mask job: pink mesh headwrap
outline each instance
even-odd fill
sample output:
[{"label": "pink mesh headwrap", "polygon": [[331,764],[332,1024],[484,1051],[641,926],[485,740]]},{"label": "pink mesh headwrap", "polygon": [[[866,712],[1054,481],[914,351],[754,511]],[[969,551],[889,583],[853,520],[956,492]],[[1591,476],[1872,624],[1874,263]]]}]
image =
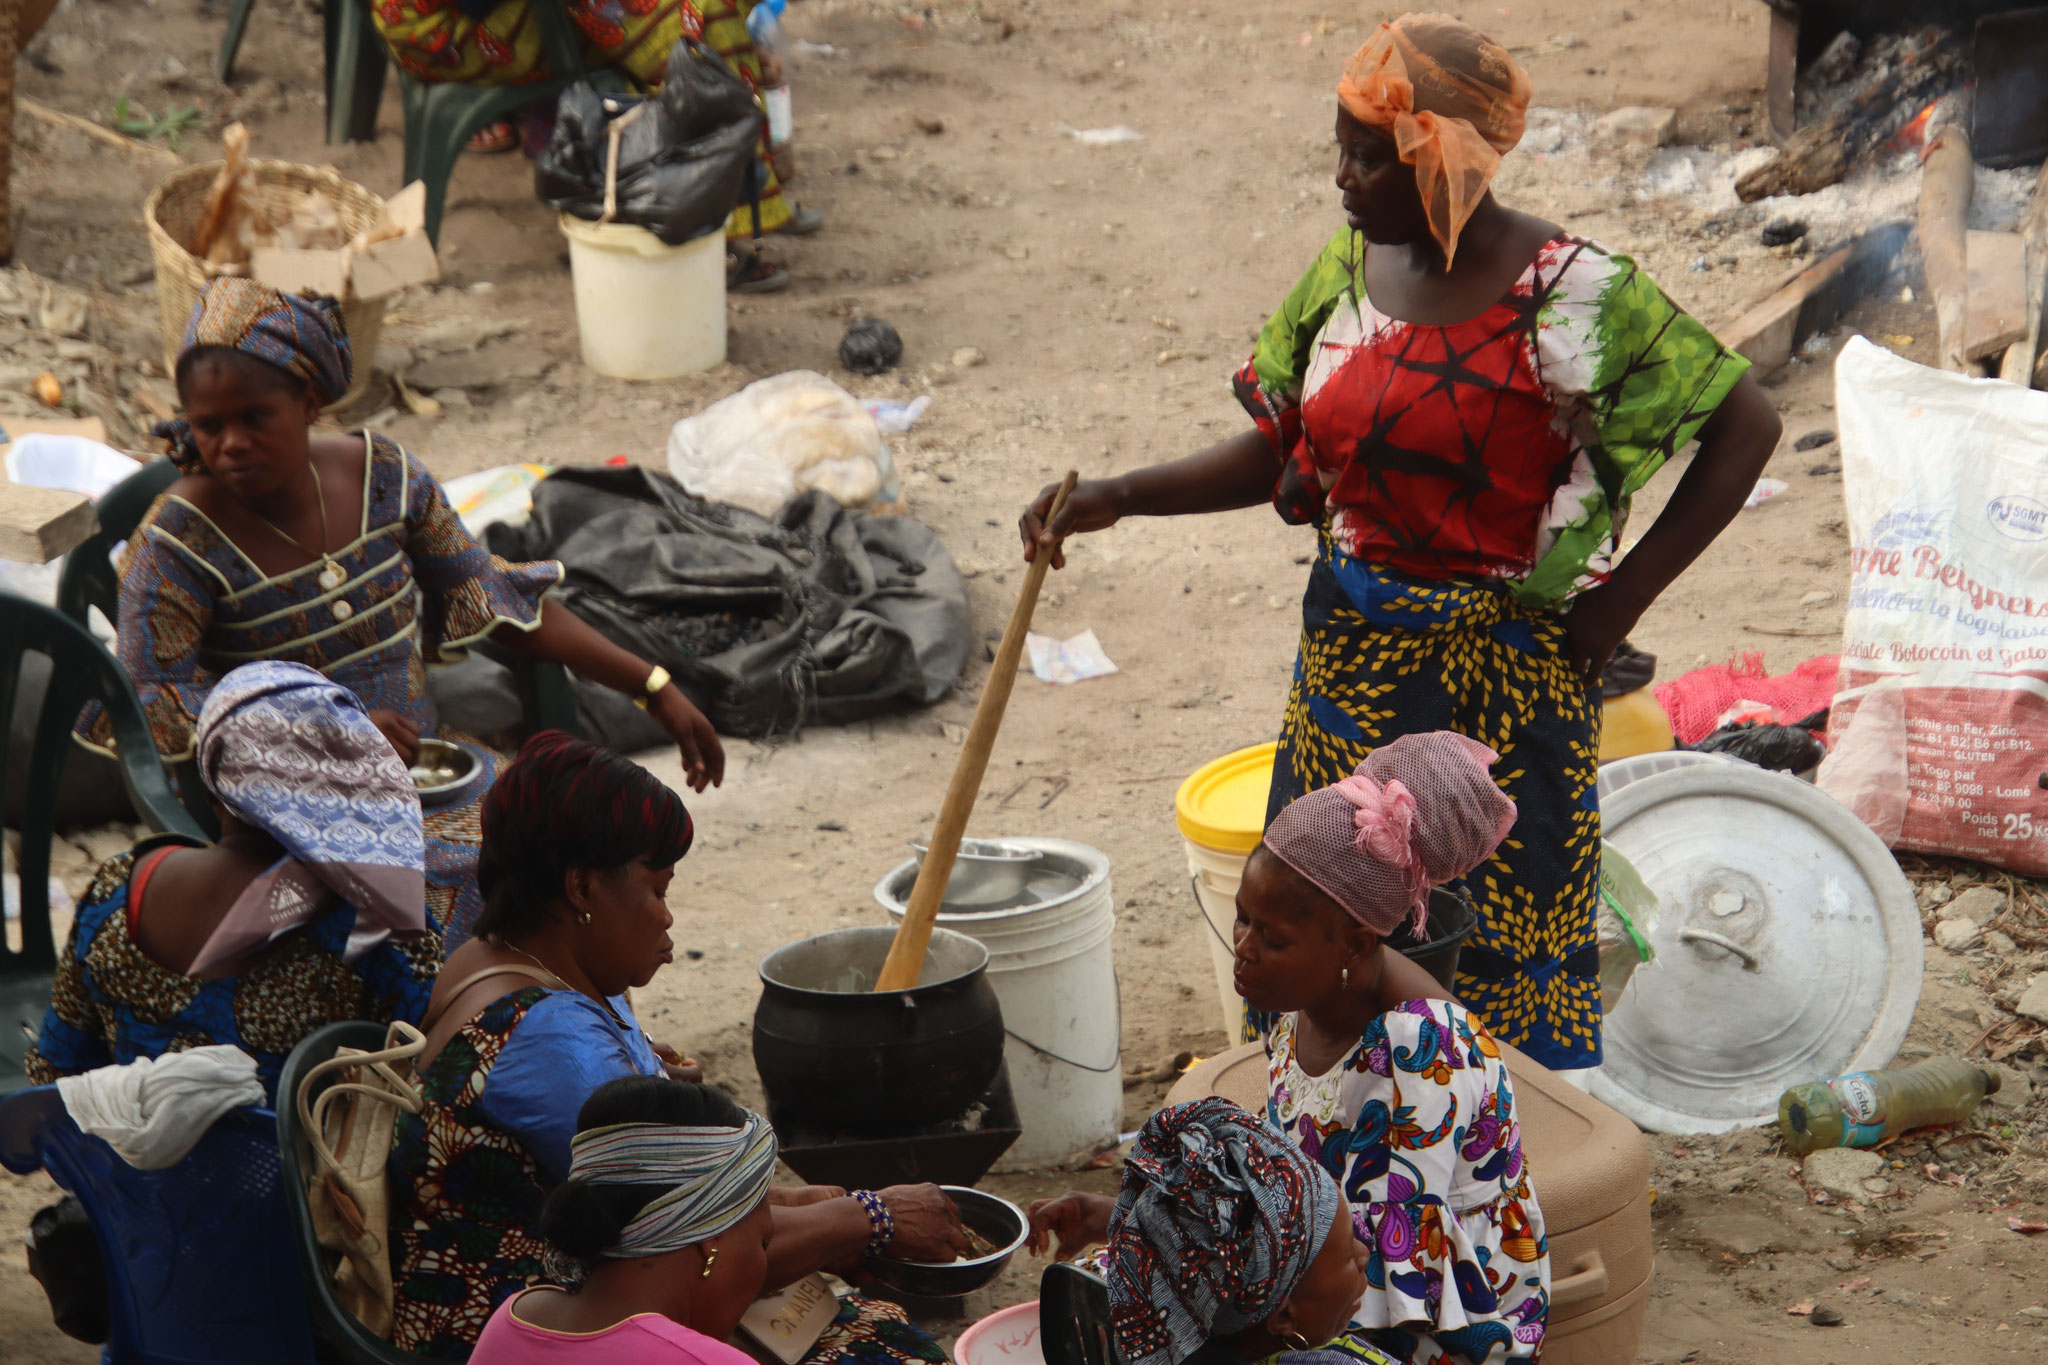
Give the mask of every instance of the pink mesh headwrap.
[{"label": "pink mesh headwrap", "polygon": [[1275,855],[1328,894],[1362,924],[1385,936],[1408,918],[1418,934],[1426,924],[1428,890],[1466,874],[1490,856],[1516,820],[1516,806],[1490,778],[1496,751],[1461,734],[1442,731],[1405,736],[1374,751],[1347,779],[1304,795],[1282,811],[1266,832],[1263,842]]}]

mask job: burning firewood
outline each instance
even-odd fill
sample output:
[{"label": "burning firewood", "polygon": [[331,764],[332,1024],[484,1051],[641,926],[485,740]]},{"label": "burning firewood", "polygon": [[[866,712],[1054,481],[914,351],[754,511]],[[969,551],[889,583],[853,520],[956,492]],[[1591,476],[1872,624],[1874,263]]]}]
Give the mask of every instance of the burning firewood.
[{"label": "burning firewood", "polygon": [[1807,89],[1800,98],[1801,127],[1787,139],[1777,159],[1741,178],[1736,191],[1746,203],[1774,195],[1811,193],[1841,180],[1850,170],[1877,155],[1935,101],[1961,84],[1968,59],[1960,42],[1945,29],[1929,28],[1913,33],[1868,41],[1853,63],[1841,58],[1816,65],[1821,75],[1846,72],[1832,88]]},{"label": "burning firewood", "polygon": [[1745,202],[1782,195],[1810,194],[1840,181],[1847,172],[1848,160],[1839,121],[1832,120],[1800,129],[1792,135],[1775,160],[1741,177],[1736,184],[1737,195]]}]

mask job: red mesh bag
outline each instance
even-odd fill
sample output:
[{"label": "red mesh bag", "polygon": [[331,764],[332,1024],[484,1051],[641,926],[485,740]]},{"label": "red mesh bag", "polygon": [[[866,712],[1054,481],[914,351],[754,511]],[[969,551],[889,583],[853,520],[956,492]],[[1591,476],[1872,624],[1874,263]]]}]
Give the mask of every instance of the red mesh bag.
[{"label": "red mesh bag", "polygon": [[1515,820],[1517,808],[1490,777],[1496,752],[1461,734],[1442,731],[1406,736],[1374,751],[1348,779],[1297,798],[1274,820],[1263,840],[1273,853],[1329,895],[1362,924],[1385,936],[1409,916],[1418,934],[1425,927],[1428,890],[1466,874],[1492,854]]}]

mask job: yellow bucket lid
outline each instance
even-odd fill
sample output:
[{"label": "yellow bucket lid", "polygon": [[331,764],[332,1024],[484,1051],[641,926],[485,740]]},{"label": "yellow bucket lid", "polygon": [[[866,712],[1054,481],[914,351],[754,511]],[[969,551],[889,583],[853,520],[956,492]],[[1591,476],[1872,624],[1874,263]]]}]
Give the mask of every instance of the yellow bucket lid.
[{"label": "yellow bucket lid", "polygon": [[1262,836],[1277,747],[1273,741],[1220,757],[1190,774],[1179,787],[1175,799],[1177,826],[1187,840],[1220,851],[1250,854]]}]

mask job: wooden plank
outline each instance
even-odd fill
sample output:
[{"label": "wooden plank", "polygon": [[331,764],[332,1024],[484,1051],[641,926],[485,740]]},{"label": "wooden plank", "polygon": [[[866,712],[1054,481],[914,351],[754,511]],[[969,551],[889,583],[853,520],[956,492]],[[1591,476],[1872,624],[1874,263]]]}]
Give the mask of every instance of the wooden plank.
[{"label": "wooden plank", "polygon": [[1768,135],[1773,143],[1782,147],[1796,129],[1795,88],[1800,30],[1800,17],[1795,13],[1773,6],[1770,13],[1767,77],[1767,101]]},{"label": "wooden plank", "polygon": [[1874,228],[1801,269],[1714,330],[1719,340],[1751,361],[1760,376],[1786,363],[1799,345],[1830,325],[1882,278],[1912,229],[1901,220]]},{"label": "wooden plank", "polygon": [[1964,333],[1964,357],[1974,361],[1999,354],[2027,335],[2026,273],[2024,243],[2020,234],[1971,231],[1967,234],[1968,295]]},{"label": "wooden plank", "polygon": [[93,501],[82,494],[0,481],[0,559],[40,565],[57,558],[93,535],[98,526]]},{"label": "wooden plank", "polygon": [[1964,352],[1969,284],[1965,225],[1974,190],[1975,170],[1969,138],[1959,118],[1949,120],[1937,132],[1930,128],[1928,148],[1923,158],[1917,227],[1927,285],[1935,307],[1939,332],[1938,363],[1945,370],[1968,373],[1968,362]]},{"label": "wooden plank", "polygon": [[2021,233],[2025,251],[2027,323],[2025,335],[2006,352],[2001,370],[2001,377],[2024,386],[2044,387],[2043,379],[2037,377],[2043,356],[2042,342],[2044,313],[2048,313],[2048,164],[2044,164],[2038,175],[2028,208],[2022,220]]}]

